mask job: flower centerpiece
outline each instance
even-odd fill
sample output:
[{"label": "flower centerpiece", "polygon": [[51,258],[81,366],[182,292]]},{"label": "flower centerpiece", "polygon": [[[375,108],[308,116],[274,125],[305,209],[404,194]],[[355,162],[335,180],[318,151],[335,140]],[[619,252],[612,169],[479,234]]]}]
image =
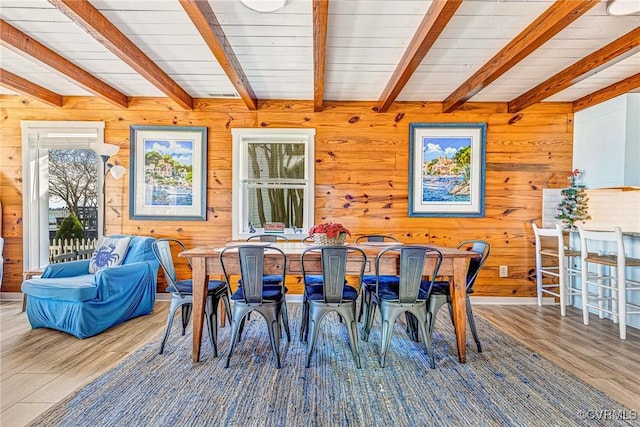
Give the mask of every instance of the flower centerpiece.
[{"label": "flower centerpiece", "polygon": [[554,218],[561,220],[567,228],[575,228],[574,223],[587,220],[592,218],[587,212],[588,204],[588,199],[584,185],[577,184],[576,180],[580,172],[577,168],[568,175],[570,182],[570,187],[561,191],[562,199],[558,207],[558,215]]},{"label": "flower centerpiece", "polygon": [[312,237],[317,245],[328,245],[332,246],[337,245],[344,245],[347,235],[351,236],[350,231],[341,224],[330,222],[325,222],[313,226],[309,231],[309,237]]}]

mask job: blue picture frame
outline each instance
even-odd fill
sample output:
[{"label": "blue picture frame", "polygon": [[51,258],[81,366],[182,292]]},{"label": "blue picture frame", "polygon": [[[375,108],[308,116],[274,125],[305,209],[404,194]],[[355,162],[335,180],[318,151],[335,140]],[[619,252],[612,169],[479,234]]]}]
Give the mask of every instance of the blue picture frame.
[{"label": "blue picture frame", "polygon": [[409,217],[485,217],[485,183],[486,123],[410,123],[409,148]]},{"label": "blue picture frame", "polygon": [[152,220],[169,220],[206,221],[207,159],[207,127],[161,126],[133,125],[130,128],[130,188],[129,211],[131,219]]}]

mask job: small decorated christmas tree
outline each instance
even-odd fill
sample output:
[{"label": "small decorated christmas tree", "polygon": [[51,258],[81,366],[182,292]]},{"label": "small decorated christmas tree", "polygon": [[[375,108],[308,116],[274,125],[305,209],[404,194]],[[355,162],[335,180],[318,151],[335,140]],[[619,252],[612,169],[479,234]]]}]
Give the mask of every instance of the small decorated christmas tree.
[{"label": "small decorated christmas tree", "polygon": [[588,199],[584,185],[576,184],[576,179],[579,174],[579,170],[575,169],[569,176],[570,182],[570,187],[562,190],[561,194],[563,198],[558,207],[558,214],[555,218],[560,220],[564,223],[566,228],[575,228],[574,223],[577,221],[582,221],[592,219],[587,210],[588,206]]}]

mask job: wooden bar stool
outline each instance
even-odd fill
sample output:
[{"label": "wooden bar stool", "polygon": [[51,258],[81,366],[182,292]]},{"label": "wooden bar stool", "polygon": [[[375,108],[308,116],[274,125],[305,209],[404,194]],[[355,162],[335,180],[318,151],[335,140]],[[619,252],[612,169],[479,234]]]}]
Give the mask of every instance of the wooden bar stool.
[{"label": "wooden bar stool", "polygon": [[[640,314],[640,306],[627,301],[627,292],[640,291],[640,281],[628,279],[626,275],[626,268],[640,267],[640,259],[626,257],[621,227],[615,227],[613,231],[592,231],[584,230],[582,226],[578,226],[581,241],[582,275],[582,291],[583,321],[584,325],[589,325],[589,308],[594,308],[611,316],[614,322],[618,322],[620,339],[626,339],[626,321],[627,315]],[[588,269],[591,264],[601,267],[598,274],[589,273]],[[599,292],[595,294],[589,291],[589,286],[597,288]],[[607,307],[602,306],[605,301],[611,302]],[[599,249],[595,254],[594,249]],[[591,251],[588,250],[591,244]]]},{"label": "wooden bar stool", "polygon": [[[554,228],[539,228],[535,223],[531,223],[535,235],[536,255],[536,277],[538,305],[542,307],[542,297],[547,294],[559,299],[561,316],[566,316],[566,306],[570,304],[570,297],[581,294],[580,288],[573,285],[571,278],[581,276],[580,269],[573,262],[581,256],[580,251],[570,249],[565,246],[564,235],[561,226],[557,224]],[[544,278],[553,277],[552,283],[544,283]]]}]

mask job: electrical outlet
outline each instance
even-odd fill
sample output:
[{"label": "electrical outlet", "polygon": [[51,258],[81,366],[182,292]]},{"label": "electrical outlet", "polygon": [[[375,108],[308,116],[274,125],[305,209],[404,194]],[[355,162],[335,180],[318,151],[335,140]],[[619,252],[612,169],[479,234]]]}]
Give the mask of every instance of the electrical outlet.
[{"label": "electrical outlet", "polygon": [[508,266],[504,265],[501,265],[499,268],[499,277],[505,278],[508,277]]}]

